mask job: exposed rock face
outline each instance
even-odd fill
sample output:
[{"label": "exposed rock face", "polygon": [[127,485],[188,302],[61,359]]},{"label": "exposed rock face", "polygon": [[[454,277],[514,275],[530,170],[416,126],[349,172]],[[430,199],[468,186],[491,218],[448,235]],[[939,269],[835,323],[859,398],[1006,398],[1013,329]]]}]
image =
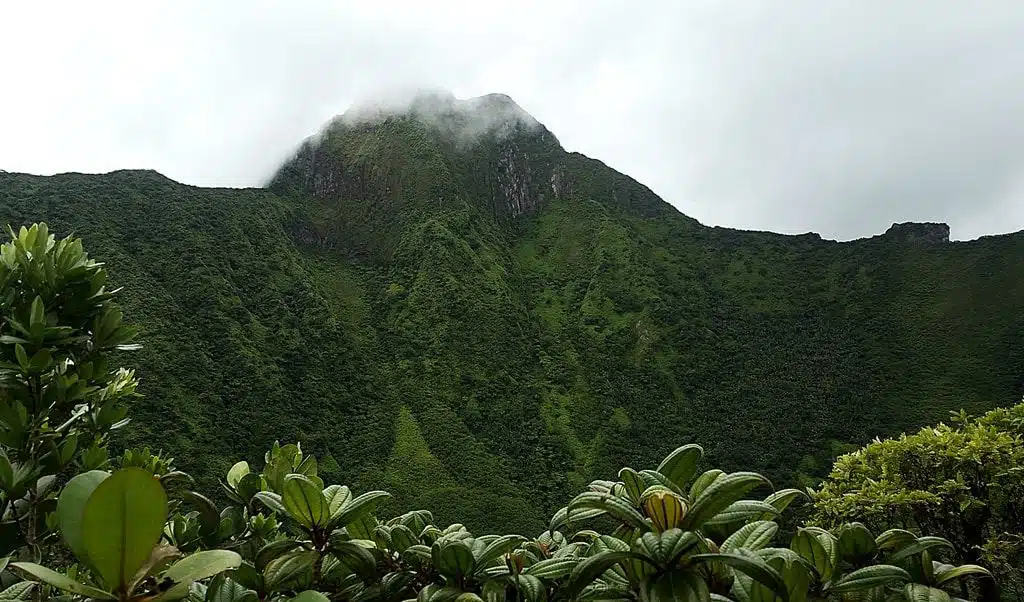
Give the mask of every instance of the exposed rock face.
[{"label": "exposed rock face", "polygon": [[885,232],[884,236],[907,242],[934,244],[948,243],[950,239],[950,228],[948,224],[930,222],[926,223],[910,222],[895,223]]}]

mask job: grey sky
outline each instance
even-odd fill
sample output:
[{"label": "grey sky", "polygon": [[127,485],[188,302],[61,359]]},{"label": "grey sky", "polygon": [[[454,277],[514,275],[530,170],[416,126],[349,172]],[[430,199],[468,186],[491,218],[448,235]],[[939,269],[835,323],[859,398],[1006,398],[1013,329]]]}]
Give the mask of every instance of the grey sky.
[{"label": "grey sky", "polygon": [[707,224],[796,233],[815,230],[828,238],[848,239],[880,233],[893,221],[947,221],[955,240],[1024,229],[1024,3],[1017,0],[954,1],[742,2],[667,0],[663,2],[522,2],[512,11],[509,3],[471,2],[243,2],[6,3],[0,9],[0,170],[47,173],[147,167],[192,185],[258,185],[300,140],[352,103],[383,91],[418,86],[451,89],[459,98],[503,91],[550,128],[567,148],[593,156],[647,184],[683,212]]}]

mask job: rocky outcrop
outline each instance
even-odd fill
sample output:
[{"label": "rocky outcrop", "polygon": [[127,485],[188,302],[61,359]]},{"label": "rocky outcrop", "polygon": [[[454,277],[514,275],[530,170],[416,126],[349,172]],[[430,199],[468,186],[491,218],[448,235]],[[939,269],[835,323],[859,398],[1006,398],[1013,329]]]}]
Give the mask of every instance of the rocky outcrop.
[{"label": "rocky outcrop", "polygon": [[929,222],[922,223],[918,222],[905,222],[901,223],[894,223],[883,235],[888,238],[907,242],[929,244],[941,244],[950,242],[950,229],[949,224]]}]

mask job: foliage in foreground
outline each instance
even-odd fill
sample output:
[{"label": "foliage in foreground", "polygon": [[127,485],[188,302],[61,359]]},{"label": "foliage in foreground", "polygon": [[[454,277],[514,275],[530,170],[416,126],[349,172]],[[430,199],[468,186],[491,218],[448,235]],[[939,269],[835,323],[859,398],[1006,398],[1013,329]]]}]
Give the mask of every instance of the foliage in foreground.
[{"label": "foliage in foreground", "polygon": [[[106,600],[310,600],[686,600],[951,600],[967,576],[989,577],[984,567],[938,562],[956,558],[950,541],[895,528],[875,535],[860,523],[843,524],[830,531],[810,526],[782,537],[775,519],[805,494],[795,489],[775,490],[761,474],[698,469],[704,451],[694,444],[677,448],[654,470],[621,469],[618,481],[596,481],[553,516],[547,530],[531,540],[517,535],[474,535],[461,525],[436,526],[429,511],[413,511],[385,520],[379,510],[390,494],[379,490],[356,495],[346,486],[324,483],[317,460],[295,444],[273,446],[258,473],[246,461],[233,465],[221,484],[230,504],[220,508],[168,459],[139,449],[111,461],[105,449],[111,432],[125,424],[126,400],[134,393],[135,379],[130,371],[108,368],[109,353],[132,350],[133,331],[121,325],[114,292],[104,289],[105,273],[72,238],[58,242],[40,225],[22,230],[0,249],[0,301],[3,305],[0,423],[0,487],[3,498],[5,600],[60,596]],[[12,574],[28,579],[10,583]]]},{"label": "foliage in foreground", "polygon": [[969,562],[981,562],[995,569],[999,582],[1019,598],[1024,592],[1021,557],[1024,552],[1024,483],[1024,403],[1012,407],[993,410],[974,420],[961,412],[952,416],[952,424],[925,428],[916,433],[894,439],[878,440],[858,451],[838,458],[831,473],[816,496],[815,519],[826,527],[856,520],[875,526],[896,526],[941,535],[953,543]]}]

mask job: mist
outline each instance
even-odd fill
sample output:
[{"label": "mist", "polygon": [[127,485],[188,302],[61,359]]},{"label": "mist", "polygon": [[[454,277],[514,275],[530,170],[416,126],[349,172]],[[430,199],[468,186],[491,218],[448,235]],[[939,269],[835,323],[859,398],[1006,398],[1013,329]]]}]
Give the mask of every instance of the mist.
[{"label": "mist", "polygon": [[1024,5],[1010,0],[971,5],[950,1],[788,3],[785,10],[764,1],[731,8],[709,1],[631,3],[523,2],[513,10],[484,3],[336,2],[312,1],[297,5],[257,2],[106,3],[94,6],[69,4],[58,11],[30,3],[6,8],[0,48],[5,58],[5,94],[0,95],[0,169],[46,174],[148,167],[189,185],[258,186],[298,144],[348,108],[375,103],[392,112],[395,101],[380,90],[440,89],[463,99],[493,93],[507,94],[527,113],[554,133],[568,150],[588,154],[641,181],[683,212],[707,224],[791,233],[812,232],[842,240],[878,234],[895,221],[949,222],[954,240],[1024,229],[1024,60]]}]

